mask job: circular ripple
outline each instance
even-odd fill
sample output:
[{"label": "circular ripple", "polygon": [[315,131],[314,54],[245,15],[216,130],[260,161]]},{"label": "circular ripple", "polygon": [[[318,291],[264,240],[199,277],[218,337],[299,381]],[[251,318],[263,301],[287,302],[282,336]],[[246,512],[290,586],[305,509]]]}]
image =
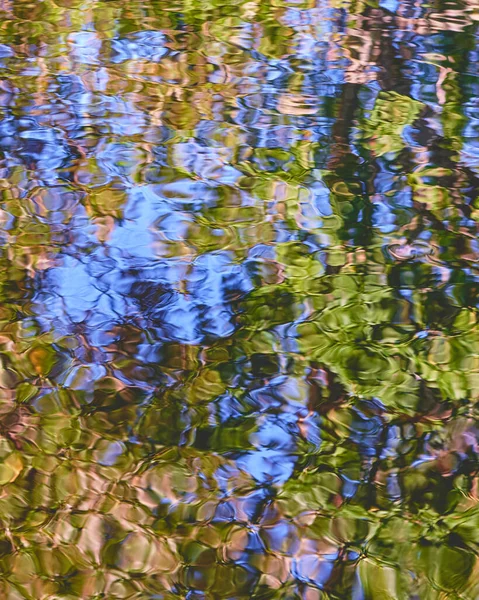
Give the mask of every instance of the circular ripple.
[{"label": "circular ripple", "polygon": [[432,255],[434,251],[433,247],[426,242],[418,240],[410,243],[397,243],[397,242],[389,244],[387,249],[390,255],[396,260],[406,261],[407,260],[412,260]]}]

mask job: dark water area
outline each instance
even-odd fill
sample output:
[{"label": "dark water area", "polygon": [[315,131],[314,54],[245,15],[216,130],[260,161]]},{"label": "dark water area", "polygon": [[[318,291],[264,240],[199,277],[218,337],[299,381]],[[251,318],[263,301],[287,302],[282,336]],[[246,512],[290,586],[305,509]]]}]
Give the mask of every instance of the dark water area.
[{"label": "dark water area", "polygon": [[0,600],[281,600],[479,600],[479,323],[479,63],[477,1],[313,0],[0,0]]}]

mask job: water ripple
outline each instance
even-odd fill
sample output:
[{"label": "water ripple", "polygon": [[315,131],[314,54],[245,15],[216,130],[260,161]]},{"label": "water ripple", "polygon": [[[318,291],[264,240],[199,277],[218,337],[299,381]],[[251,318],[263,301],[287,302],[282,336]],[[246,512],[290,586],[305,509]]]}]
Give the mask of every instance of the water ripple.
[{"label": "water ripple", "polygon": [[336,600],[477,599],[479,416],[476,407],[479,380],[478,155],[477,5],[471,0],[447,2],[308,0],[175,2],[102,0],[0,0],[0,598],[7,600],[186,599]]}]

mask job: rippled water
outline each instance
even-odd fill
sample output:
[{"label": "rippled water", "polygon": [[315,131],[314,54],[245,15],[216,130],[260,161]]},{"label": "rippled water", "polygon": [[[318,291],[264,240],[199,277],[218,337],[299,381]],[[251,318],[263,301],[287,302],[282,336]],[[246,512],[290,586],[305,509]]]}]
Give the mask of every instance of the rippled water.
[{"label": "rippled water", "polygon": [[479,211],[478,1],[342,0],[0,0],[0,599],[136,599],[473,600],[479,599],[479,416],[478,233]]}]

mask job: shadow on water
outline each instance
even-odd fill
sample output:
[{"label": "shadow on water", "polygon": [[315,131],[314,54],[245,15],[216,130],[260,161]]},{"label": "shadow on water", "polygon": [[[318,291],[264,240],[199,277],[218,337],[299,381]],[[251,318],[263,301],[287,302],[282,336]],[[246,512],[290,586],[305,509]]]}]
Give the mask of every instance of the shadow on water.
[{"label": "shadow on water", "polygon": [[474,1],[248,0],[131,0],[0,0],[0,597],[6,600],[171,599],[438,600],[479,598],[478,412],[479,366],[478,290],[479,152],[478,4]]}]

